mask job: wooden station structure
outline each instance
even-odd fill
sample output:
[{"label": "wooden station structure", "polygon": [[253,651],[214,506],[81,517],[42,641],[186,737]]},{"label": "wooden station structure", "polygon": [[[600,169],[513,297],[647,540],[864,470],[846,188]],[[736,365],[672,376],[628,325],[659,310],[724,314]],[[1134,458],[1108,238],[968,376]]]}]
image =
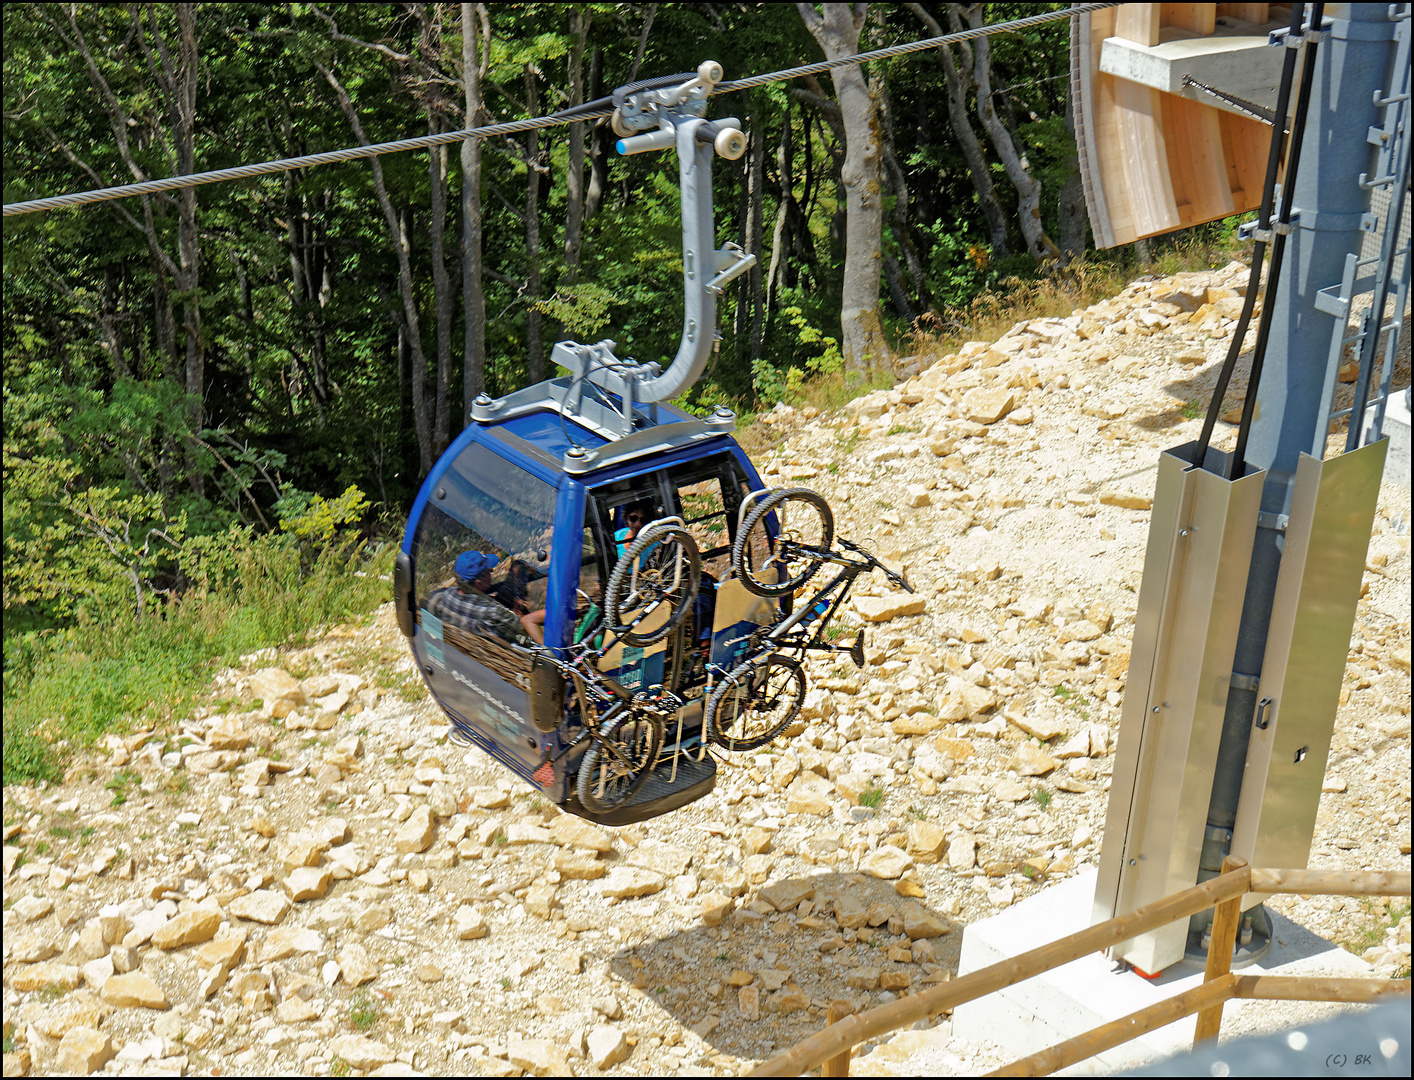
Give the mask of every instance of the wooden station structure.
[{"label": "wooden station structure", "polygon": [[1268,33],[1288,25],[1291,6],[1259,3],[1231,4],[1132,3],[1084,14],[1073,20],[1071,70],[1076,136],[1085,194],[1096,245],[1103,249],[1259,208],[1272,129],[1266,121],[1194,84],[1210,87],[1274,115],[1284,49],[1270,46]]}]

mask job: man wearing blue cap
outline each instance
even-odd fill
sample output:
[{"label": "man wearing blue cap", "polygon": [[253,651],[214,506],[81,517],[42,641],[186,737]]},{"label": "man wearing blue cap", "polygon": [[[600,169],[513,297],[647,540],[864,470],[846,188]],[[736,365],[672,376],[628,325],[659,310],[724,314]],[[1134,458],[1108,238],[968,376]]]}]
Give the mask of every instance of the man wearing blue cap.
[{"label": "man wearing blue cap", "polygon": [[431,609],[433,614],[446,623],[476,633],[492,635],[514,644],[529,645],[531,641],[521,620],[510,610],[488,594],[492,569],[499,563],[499,557],[492,554],[467,550],[457,557],[452,568],[458,582],[455,587],[440,590],[432,599]]}]

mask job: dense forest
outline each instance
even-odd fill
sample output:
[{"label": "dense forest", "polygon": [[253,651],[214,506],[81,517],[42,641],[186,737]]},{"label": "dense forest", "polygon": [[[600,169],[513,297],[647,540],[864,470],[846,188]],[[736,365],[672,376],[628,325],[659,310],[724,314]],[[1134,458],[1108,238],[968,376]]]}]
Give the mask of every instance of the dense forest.
[{"label": "dense forest", "polygon": [[[553,342],[614,337],[622,357],[670,359],[681,327],[681,262],[676,160],[670,153],[617,157],[608,120],[4,220],[4,573],[6,696],[77,626],[142,624],[178,596],[250,579],[237,556],[265,537],[308,571],[346,526],[397,517],[481,390],[498,394],[546,377]],[[1062,7],[1030,4],[13,4],[4,6],[5,202],[535,116],[594,100],[637,78],[690,71],[711,57],[734,78]],[[892,357],[997,281],[1053,273],[1086,252],[1087,227],[1067,109],[1068,21],[712,99],[709,115],[737,115],[751,138],[745,156],[715,166],[718,241],[736,240],[760,260],[727,294],[719,356],[683,406],[767,408],[813,372],[887,373]]]}]

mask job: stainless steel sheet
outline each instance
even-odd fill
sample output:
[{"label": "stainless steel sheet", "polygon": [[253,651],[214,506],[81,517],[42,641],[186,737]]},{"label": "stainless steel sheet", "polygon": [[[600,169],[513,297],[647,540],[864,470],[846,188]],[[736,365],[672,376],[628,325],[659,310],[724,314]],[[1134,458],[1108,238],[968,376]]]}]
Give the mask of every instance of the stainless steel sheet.
[{"label": "stainless steel sheet", "polygon": [[[1195,883],[1265,473],[1257,473],[1232,483],[1217,473],[1189,467],[1190,447],[1181,447],[1162,455],[1104,836],[1094,913],[1097,921],[1123,913]],[[1186,927],[1182,922],[1118,946],[1112,953],[1146,971],[1158,971],[1183,957]]]},{"label": "stainless steel sheet", "polygon": [[[1388,440],[1383,440],[1325,461],[1303,454],[1299,463],[1258,694],[1260,700],[1270,700],[1265,727],[1252,730],[1231,849],[1252,865],[1304,869],[1308,860],[1380,486]],[[1262,895],[1248,894],[1244,908],[1261,901]]]}]

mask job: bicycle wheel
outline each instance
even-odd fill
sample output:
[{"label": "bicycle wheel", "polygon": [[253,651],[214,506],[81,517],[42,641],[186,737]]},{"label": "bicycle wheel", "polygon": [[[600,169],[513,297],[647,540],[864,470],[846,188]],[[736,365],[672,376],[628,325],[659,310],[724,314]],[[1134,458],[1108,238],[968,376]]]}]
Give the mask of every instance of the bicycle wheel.
[{"label": "bicycle wheel", "polygon": [[[644,530],[630,545],[616,564],[606,587],[605,614],[609,630],[628,646],[646,646],[666,638],[692,609],[701,576],[701,556],[695,541],[685,527],[661,526]],[[648,618],[663,605],[667,605],[668,619],[652,629],[639,628],[658,621]]]},{"label": "bicycle wheel", "polygon": [[[765,497],[749,512],[738,533],[732,552],[732,570],[749,591],[761,596],[776,597],[791,594],[805,584],[821,565],[823,555],[830,550],[833,539],[833,514],[826,500],[816,492],[801,487],[777,490]],[[767,517],[773,513],[777,516],[778,533],[773,543],[767,531]]]},{"label": "bicycle wheel", "polygon": [[771,742],[798,716],[805,698],[806,682],[803,669],[797,661],[777,654],[770,654],[765,661],[747,661],[732,671],[711,693],[704,711],[704,725],[712,742],[731,751],[751,750]]},{"label": "bicycle wheel", "polygon": [[581,760],[576,781],[576,792],[582,807],[592,812],[608,812],[624,804],[645,780],[657,758],[663,735],[662,722],[655,717],[630,713],[606,723],[600,739],[594,740]]}]

